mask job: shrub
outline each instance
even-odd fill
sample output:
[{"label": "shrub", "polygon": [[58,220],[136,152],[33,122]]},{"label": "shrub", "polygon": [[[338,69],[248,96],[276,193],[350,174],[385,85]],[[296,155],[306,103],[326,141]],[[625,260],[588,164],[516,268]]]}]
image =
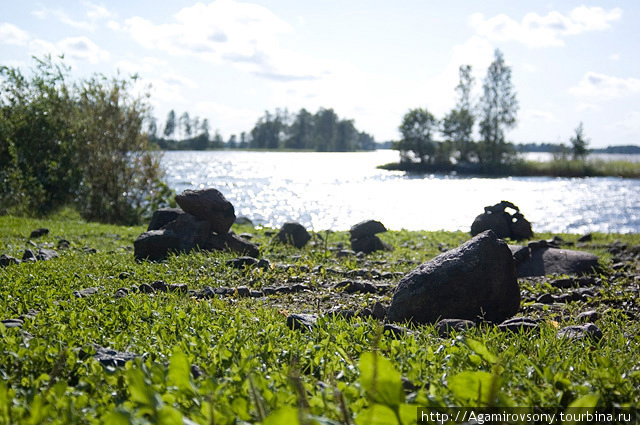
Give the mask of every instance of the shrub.
[{"label": "shrub", "polygon": [[97,221],[126,224],[135,224],[152,208],[159,206],[171,193],[162,180],[163,175],[159,162],[159,153],[152,151],[147,136],[142,131],[142,123],[150,110],[143,98],[130,96],[129,91],[135,80],[108,79],[100,75],[71,84],[67,83],[68,68],[47,58],[39,60],[31,78],[27,80],[17,68],[0,67],[1,84],[0,107],[0,213],[43,215],[65,205],[74,204],[85,219]]}]

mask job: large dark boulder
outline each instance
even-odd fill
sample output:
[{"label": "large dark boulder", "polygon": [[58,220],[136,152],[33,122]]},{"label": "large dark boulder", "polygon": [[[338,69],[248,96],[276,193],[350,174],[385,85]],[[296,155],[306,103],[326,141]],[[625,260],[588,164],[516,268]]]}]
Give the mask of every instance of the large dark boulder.
[{"label": "large dark boulder", "polygon": [[387,231],[386,227],[381,222],[374,220],[365,220],[351,227],[350,232],[350,241],[352,250],[356,252],[362,252],[366,254],[382,250],[391,250],[391,246],[385,243],[376,235]]},{"label": "large dark boulder", "polygon": [[176,252],[180,250],[180,239],[173,233],[166,230],[152,230],[141,234],[134,242],[134,256],[136,260],[162,261],[168,256],[169,252]]},{"label": "large dark boulder", "polygon": [[152,217],[148,226],[147,231],[156,230],[160,229],[171,222],[175,220],[181,215],[186,214],[183,210],[179,208],[160,208],[153,213]]},{"label": "large dark boulder", "polygon": [[442,319],[463,319],[475,321],[483,320],[495,323],[499,323],[512,316],[520,309],[520,293],[517,281],[515,265],[507,244],[491,231],[485,231],[457,248],[450,250],[419,266],[404,277],[396,287],[391,305],[388,310],[387,320],[395,322],[412,321],[416,323],[435,323]]},{"label": "large dark boulder", "polygon": [[208,221],[211,225],[212,231],[221,234],[227,233],[236,219],[234,208],[232,204],[227,200],[221,192],[213,188],[199,190],[186,190],[175,197],[176,203],[186,212],[196,217],[201,220]]},{"label": "large dark boulder", "polygon": [[307,242],[311,239],[311,236],[304,226],[299,223],[295,222],[286,222],[281,228],[276,237],[279,241],[283,243],[292,245],[297,248],[301,248],[305,246]]},{"label": "large dark boulder", "polygon": [[179,242],[179,251],[188,252],[198,247],[203,247],[206,243],[211,232],[211,225],[208,221],[202,220],[188,213],[180,214],[177,219],[165,225],[162,229],[176,237]]},{"label": "large dark boulder", "polygon": [[255,258],[259,257],[259,250],[258,246],[232,233],[220,234],[214,234],[212,233],[205,244],[203,245],[203,249],[213,251],[232,251],[242,255],[250,256]]},{"label": "large dark boulder", "polygon": [[[492,230],[500,239],[508,238],[516,240],[523,240],[533,237],[531,225],[524,217],[517,206],[508,201],[502,201],[496,205],[484,207],[485,212],[477,216],[471,226],[471,235],[474,236],[488,230]],[[508,212],[507,209],[513,210],[513,213]]]},{"label": "large dark boulder", "polygon": [[527,247],[516,245],[510,245],[517,267],[517,271],[518,277],[525,277],[544,276],[554,274],[570,274],[583,275],[593,273],[599,271],[599,257],[593,254],[581,251],[562,249],[550,246],[547,244],[538,242],[529,244]]},{"label": "large dark boulder", "polygon": [[381,222],[374,220],[366,220],[356,224],[351,227],[350,232],[350,236],[352,239],[361,237],[374,235],[380,233],[386,232],[387,230],[385,226]]}]

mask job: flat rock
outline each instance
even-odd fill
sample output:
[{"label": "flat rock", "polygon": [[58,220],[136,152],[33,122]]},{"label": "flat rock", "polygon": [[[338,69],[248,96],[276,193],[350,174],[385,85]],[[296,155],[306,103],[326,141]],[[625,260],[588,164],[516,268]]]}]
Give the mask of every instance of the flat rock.
[{"label": "flat rock", "polygon": [[49,233],[49,229],[45,228],[39,228],[34,230],[30,233],[29,239],[30,238],[38,238],[46,235]]},{"label": "flat rock", "polygon": [[374,235],[369,235],[356,238],[351,238],[350,241],[352,250],[356,252],[361,252],[367,254],[377,251],[391,251],[391,246],[383,242],[378,236]]},{"label": "flat rock", "polygon": [[316,315],[310,314],[292,314],[287,317],[287,325],[290,329],[295,330],[311,331],[316,326],[318,318]]},{"label": "flat rock", "polygon": [[160,208],[154,212],[148,226],[147,231],[156,230],[160,229],[171,222],[175,220],[181,215],[186,213],[182,209],[178,208]]},{"label": "flat rock", "polygon": [[258,246],[232,233],[220,234],[213,234],[212,232],[203,247],[204,250],[223,251],[229,250],[239,254],[256,258],[259,257],[259,250]]},{"label": "flat rock", "polygon": [[[121,352],[113,349],[102,347],[94,343],[94,347],[96,352],[94,358],[98,361],[104,366],[119,367],[125,366],[126,362],[133,360],[140,356],[134,353],[128,352]],[[84,357],[82,353],[80,357]]]},{"label": "flat rock", "polygon": [[180,239],[174,234],[165,230],[152,230],[141,234],[134,242],[134,256],[136,260],[162,261],[167,257],[170,252],[180,251]]},{"label": "flat rock", "polygon": [[469,320],[459,319],[444,319],[439,321],[435,326],[436,331],[440,337],[445,338],[449,337],[452,332],[463,332],[467,330],[476,326],[475,322]]},{"label": "flat rock", "polygon": [[211,225],[212,231],[221,234],[227,233],[235,221],[236,217],[233,205],[227,200],[221,192],[213,188],[199,190],[186,190],[175,197],[176,203],[186,212],[196,217],[201,220],[208,221]]},{"label": "flat rock", "polygon": [[586,324],[569,326],[563,328],[558,331],[557,336],[558,338],[577,339],[585,339],[589,338],[598,341],[603,337],[603,333],[595,324],[591,323],[584,323]]},{"label": "flat rock", "polygon": [[514,254],[514,258],[518,256],[516,260],[518,277],[525,277],[544,276],[554,274],[572,274],[581,275],[593,273],[599,269],[599,257],[590,253],[579,251],[556,248],[545,245],[542,246],[524,247],[516,245],[508,246]]},{"label": "flat rock", "polygon": [[5,327],[6,328],[12,328],[21,327],[24,323],[24,321],[20,319],[8,319],[0,321]]},{"label": "flat rock", "polygon": [[95,295],[100,291],[97,287],[89,287],[78,291],[73,291],[73,295],[77,298],[86,298]]},{"label": "flat rock", "polygon": [[485,320],[490,322],[499,323],[516,314],[520,306],[520,294],[515,267],[511,252],[505,242],[497,238],[496,234],[490,230],[479,234],[463,245],[439,255],[432,260],[422,264],[401,279],[394,292],[392,303],[388,310],[387,319],[392,322],[412,321],[418,323],[435,323],[442,319],[464,319],[474,321]]},{"label": "flat rock", "polygon": [[258,264],[258,260],[256,258],[247,256],[242,256],[244,257],[240,257],[228,260],[226,263],[227,266],[230,266],[234,268],[241,269],[245,268],[246,267],[253,266]]},{"label": "flat rock", "polygon": [[523,332],[527,332],[539,329],[539,320],[534,319],[529,317],[515,317],[510,319],[506,320],[498,325],[498,329],[505,331],[510,331],[514,333]]}]

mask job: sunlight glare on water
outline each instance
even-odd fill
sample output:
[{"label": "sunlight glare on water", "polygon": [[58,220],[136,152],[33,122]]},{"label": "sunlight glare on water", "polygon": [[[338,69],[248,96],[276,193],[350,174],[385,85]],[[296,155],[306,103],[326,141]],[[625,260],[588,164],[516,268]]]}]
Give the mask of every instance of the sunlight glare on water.
[{"label": "sunlight glare on water", "polygon": [[360,153],[258,152],[235,151],[166,152],[163,161],[170,186],[178,193],[186,189],[218,188],[235,207],[237,216],[246,216],[256,224],[276,228],[288,221],[297,221],[313,230],[348,230],[353,224],[366,219],[380,220],[388,229],[431,230],[468,230],[475,217],[484,211],[485,206],[508,200],[519,206],[526,218],[532,222],[534,232],[560,232],[583,233],[595,231],[628,233],[640,231],[640,181],[615,178],[568,179],[564,178],[476,178],[434,175],[417,175],[381,170],[375,166],[398,160],[397,151],[381,151]]}]

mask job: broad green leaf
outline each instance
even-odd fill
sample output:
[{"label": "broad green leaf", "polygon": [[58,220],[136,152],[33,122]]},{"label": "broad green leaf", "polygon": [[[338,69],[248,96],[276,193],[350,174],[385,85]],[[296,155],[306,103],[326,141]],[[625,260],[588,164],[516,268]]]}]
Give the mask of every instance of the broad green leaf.
[{"label": "broad green leaf", "polygon": [[[372,404],[372,405],[362,410],[357,416],[355,421],[357,425],[401,425],[396,414],[391,408],[385,405],[377,404]],[[414,416],[417,417],[416,411],[414,408]]]},{"label": "broad green leaf", "polygon": [[133,423],[133,419],[131,413],[119,410],[115,410],[108,413],[102,417],[100,422],[106,425],[130,425]]},{"label": "broad green leaf", "polygon": [[281,425],[285,424],[290,425],[300,425],[298,413],[298,409],[290,406],[286,406],[278,409],[274,411],[265,418],[263,425]]},{"label": "broad green leaf", "polygon": [[566,418],[572,419],[563,421],[563,424],[570,424],[581,423],[583,422],[575,419],[580,419],[581,414],[594,413],[597,404],[600,398],[600,395],[596,393],[597,394],[589,394],[581,397],[575,400],[569,405],[565,411]]},{"label": "broad green leaf", "polygon": [[156,406],[155,394],[151,386],[147,385],[145,381],[143,372],[138,369],[130,369],[127,376],[128,388],[131,395],[131,400],[145,406]]},{"label": "broad green leaf", "polygon": [[158,425],[174,425],[179,424],[177,425],[183,424],[183,418],[181,413],[173,407],[165,405],[159,410],[158,415]]},{"label": "broad green leaf", "polygon": [[495,394],[499,385],[499,376],[490,373],[485,371],[465,371],[453,376],[448,379],[448,388],[461,400],[473,402],[477,402],[483,405],[488,405],[493,402],[492,398]]},{"label": "broad green leaf", "polygon": [[363,387],[374,402],[386,405],[395,409],[404,402],[405,398],[402,386],[401,376],[399,372],[395,370],[390,361],[382,356],[375,353],[367,352],[361,355],[359,364],[360,372],[360,380]]},{"label": "broad green leaf", "polygon": [[472,350],[483,359],[489,363],[494,364],[498,362],[498,358],[488,350],[486,346],[479,341],[473,339],[467,338],[465,341],[469,348]]},{"label": "broad green leaf", "polygon": [[190,376],[191,372],[191,367],[187,356],[176,346],[174,349],[170,360],[170,364],[168,370],[168,375],[167,379],[169,384],[177,387],[182,392],[189,394],[194,394],[195,392]]}]

